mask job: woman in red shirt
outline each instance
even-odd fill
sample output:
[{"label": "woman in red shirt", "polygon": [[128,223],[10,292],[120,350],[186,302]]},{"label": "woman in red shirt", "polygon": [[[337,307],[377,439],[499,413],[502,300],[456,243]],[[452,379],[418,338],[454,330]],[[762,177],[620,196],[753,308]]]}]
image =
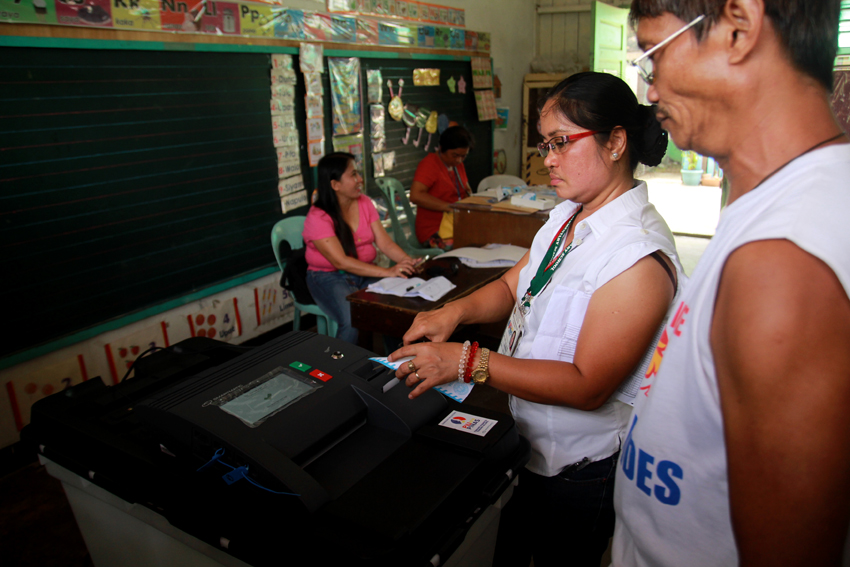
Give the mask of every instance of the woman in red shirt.
[{"label": "woman in red shirt", "polygon": [[464,166],[463,161],[474,146],[472,135],[462,126],[453,126],[445,130],[440,137],[439,151],[428,155],[418,164],[410,190],[410,200],[418,207],[415,225],[417,238],[421,243],[436,247],[444,248],[451,245],[452,233],[450,224],[440,231],[444,213],[451,212],[450,205],[472,194]]}]

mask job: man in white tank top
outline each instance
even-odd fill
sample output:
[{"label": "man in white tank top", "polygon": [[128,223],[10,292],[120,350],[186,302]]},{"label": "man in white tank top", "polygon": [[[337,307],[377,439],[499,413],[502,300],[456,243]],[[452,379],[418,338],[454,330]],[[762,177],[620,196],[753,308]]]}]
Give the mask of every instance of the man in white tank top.
[{"label": "man in white tank top", "polygon": [[678,147],[715,157],[730,182],[728,200],[715,235],[670,314],[639,397],[620,456],[615,493],[617,520],[612,561],[618,566],[848,565],[847,541],[850,524],[850,171],[849,140],[834,118],[829,104],[840,0],[633,0],[631,16],[644,57],[638,64],[658,116]]}]

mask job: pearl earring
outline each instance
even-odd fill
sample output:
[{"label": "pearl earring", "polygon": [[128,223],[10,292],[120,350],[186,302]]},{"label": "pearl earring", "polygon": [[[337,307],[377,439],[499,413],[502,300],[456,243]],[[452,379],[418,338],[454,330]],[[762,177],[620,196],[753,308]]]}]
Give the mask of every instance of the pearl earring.
[{"label": "pearl earring", "polygon": [[612,159],[617,160],[619,158],[619,154],[617,152],[613,152],[615,153],[612,153]]}]

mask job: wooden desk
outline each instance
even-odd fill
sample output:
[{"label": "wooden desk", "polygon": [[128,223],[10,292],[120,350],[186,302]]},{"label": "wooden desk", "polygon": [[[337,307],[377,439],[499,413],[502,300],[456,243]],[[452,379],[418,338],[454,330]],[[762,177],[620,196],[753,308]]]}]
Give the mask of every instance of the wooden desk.
[{"label": "wooden desk", "polygon": [[[421,298],[409,298],[369,292],[364,289],[347,296],[351,308],[352,326],[362,331],[371,331],[394,337],[402,337],[410,327],[417,313],[436,309],[451,301],[467,295],[500,277],[507,270],[503,268],[468,268],[455,259],[451,260],[430,260],[424,267],[439,266],[446,268],[453,262],[458,264],[457,274],[445,276],[457,286],[435,303]],[[426,280],[428,276],[419,276]]]},{"label": "wooden desk", "polygon": [[509,244],[530,248],[535,235],[548,218],[548,211],[544,211],[525,214],[517,214],[493,209],[488,205],[457,202],[452,205],[454,215],[453,226],[454,249],[470,246],[479,247],[490,243]]}]

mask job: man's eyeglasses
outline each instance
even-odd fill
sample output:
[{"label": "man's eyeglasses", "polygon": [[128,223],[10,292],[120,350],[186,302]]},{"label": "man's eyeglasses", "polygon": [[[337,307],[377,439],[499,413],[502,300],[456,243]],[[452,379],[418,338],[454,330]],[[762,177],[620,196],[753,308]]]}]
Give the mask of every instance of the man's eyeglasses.
[{"label": "man's eyeglasses", "polygon": [[639,75],[647,84],[652,85],[654,81],[654,66],[651,57],[657,51],[671,42],[704,19],[706,15],[700,15],[689,23],[647,51],[639,57],[629,62],[630,65],[637,67]]},{"label": "man's eyeglasses", "polygon": [[576,134],[556,136],[547,141],[538,144],[537,148],[541,157],[546,158],[550,150],[557,154],[563,153],[569,143],[592,135],[598,133],[598,131],[587,131]]}]

